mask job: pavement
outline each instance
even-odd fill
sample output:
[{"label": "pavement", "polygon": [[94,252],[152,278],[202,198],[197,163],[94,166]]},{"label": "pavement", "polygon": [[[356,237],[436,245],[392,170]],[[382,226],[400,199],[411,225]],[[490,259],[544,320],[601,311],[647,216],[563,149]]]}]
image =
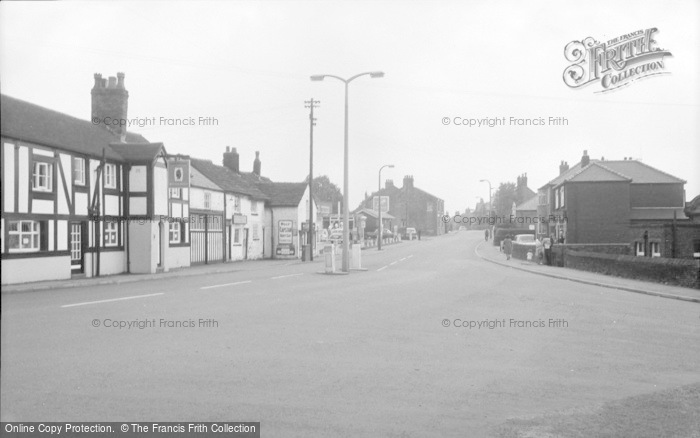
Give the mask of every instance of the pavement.
[{"label": "pavement", "polygon": [[700,303],[700,289],[696,289],[611,276],[568,268],[544,265],[540,265],[535,262],[512,258],[507,260],[505,254],[500,252],[499,248],[493,245],[491,241],[484,241],[475,248],[476,254],[481,258],[500,265],[535,274],[587,284],[649,295]]},{"label": "pavement", "polygon": [[[84,277],[61,280],[54,280],[6,285],[2,285],[1,290],[2,294],[85,287],[92,287],[104,285],[117,285],[143,281],[158,280],[181,277],[200,276],[237,272],[245,272],[257,269],[262,269],[277,266],[288,266],[300,264],[320,264],[324,261],[323,254],[315,255],[313,262],[304,262],[300,259],[284,259],[274,260],[270,259],[258,260],[233,261],[173,269],[166,272],[161,272],[150,274],[131,274],[127,273],[89,278]],[[388,248],[405,242],[384,243],[383,248]],[[363,248],[363,251],[374,251],[376,248]]]}]

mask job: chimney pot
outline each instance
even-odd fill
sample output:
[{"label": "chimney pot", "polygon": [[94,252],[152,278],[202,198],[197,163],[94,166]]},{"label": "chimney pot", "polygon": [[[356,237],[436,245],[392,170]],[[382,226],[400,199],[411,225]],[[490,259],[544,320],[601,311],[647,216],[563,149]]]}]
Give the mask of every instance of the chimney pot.
[{"label": "chimney pot", "polygon": [[94,73],[95,84],[91,92],[91,118],[100,122],[105,129],[118,136],[120,141],[125,142],[127,130],[125,124],[112,124],[108,125],[104,124],[106,119],[119,120],[126,120],[128,112],[128,92],[123,86],[124,73],[118,73],[121,86],[117,87],[117,77],[109,77],[109,85],[107,88],[107,79],[102,77],[101,73]]},{"label": "chimney pot", "polygon": [[234,147],[232,151],[230,146],[226,146],[226,151],[223,155],[223,165],[234,172],[239,173],[240,170],[239,165],[239,155]]},{"label": "chimney pot", "polygon": [[261,162],[259,158],[260,151],[255,151],[256,157],[254,161],[253,169],[253,173],[258,176],[262,175],[261,174]]}]

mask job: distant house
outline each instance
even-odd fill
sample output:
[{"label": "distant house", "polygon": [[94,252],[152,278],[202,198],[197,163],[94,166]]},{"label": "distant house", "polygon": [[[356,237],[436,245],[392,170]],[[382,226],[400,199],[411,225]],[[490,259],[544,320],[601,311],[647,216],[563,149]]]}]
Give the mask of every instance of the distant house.
[{"label": "distant house", "polygon": [[194,227],[191,231],[192,263],[239,260],[260,259],[266,256],[264,243],[266,230],[265,215],[265,203],[269,198],[253,184],[239,171],[239,156],[235,148],[227,147],[223,160],[224,166],[217,165],[208,160],[192,159],[192,223]]},{"label": "distant house", "polygon": [[529,228],[535,230],[538,222],[537,215],[538,197],[536,193],[528,187],[528,181],[527,174],[525,173],[517,177],[516,190],[516,196],[515,219],[511,218],[509,219],[514,222],[513,225],[520,228]]},{"label": "distant house", "polygon": [[[313,208],[313,213],[310,221],[309,214],[309,204],[310,200],[308,183],[303,182],[297,183],[262,181],[257,185],[259,189],[268,196],[267,222],[271,228],[270,239],[272,258],[301,258],[301,246],[308,244],[309,220],[317,232],[322,228],[317,214],[318,209],[314,201]],[[316,255],[319,251],[320,233],[315,232],[312,250]]]},{"label": "distant house", "polygon": [[[366,208],[361,208],[353,211],[353,217],[358,218],[364,218],[365,227],[364,230],[365,233],[371,232],[375,232],[378,230],[379,222],[379,214],[378,210]],[[382,211],[382,229],[391,231],[396,218],[387,212]]]},{"label": "distant house", "polygon": [[536,194],[520,204],[516,205],[515,226],[535,230],[539,222],[537,214],[538,201],[538,197]]},{"label": "distant house", "polygon": [[630,254],[671,257],[688,257],[688,252],[681,249],[681,242],[689,239],[695,232],[683,210],[685,206],[684,180],[633,159],[615,160],[592,160],[584,150],[581,161],[570,168],[566,162],[561,162],[559,175],[539,189],[538,200],[538,215],[548,217],[548,222],[541,224],[538,235],[553,235],[558,239],[563,238],[566,243],[624,243],[630,245]]},{"label": "distant house", "polygon": [[361,204],[360,208],[377,209],[374,205],[374,197],[387,197],[389,202],[388,213],[395,218],[393,225],[403,228],[410,227],[414,228],[425,235],[440,235],[445,233],[445,225],[442,219],[444,213],[444,200],[414,186],[414,177],[409,175],[403,178],[403,187],[399,188],[394,185],[393,180],[387,180],[383,189],[374,193]]}]

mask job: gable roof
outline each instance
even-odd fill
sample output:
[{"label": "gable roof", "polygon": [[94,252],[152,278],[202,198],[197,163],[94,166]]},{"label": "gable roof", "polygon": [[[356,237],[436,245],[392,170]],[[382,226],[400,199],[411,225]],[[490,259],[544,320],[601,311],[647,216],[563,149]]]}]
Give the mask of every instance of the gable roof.
[{"label": "gable roof", "polygon": [[580,169],[572,174],[566,181],[577,182],[589,182],[612,181],[631,181],[631,179],[623,175],[604,166],[599,162],[593,162],[585,167]]},{"label": "gable roof", "polygon": [[[591,159],[589,164],[582,168],[580,162],[562,174],[556,177],[542,187],[553,186],[557,186],[566,181],[578,182],[587,181],[620,181],[629,180],[631,184],[650,184],[677,183],[684,184],[686,181],[650,166],[637,160],[597,160]],[[618,175],[615,180],[612,175]],[[596,167],[598,169],[590,169]]]},{"label": "gable roof", "polygon": [[614,161],[604,161],[599,163],[607,168],[620,173],[631,179],[633,183],[641,184],[652,183],[686,183],[686,181],[671,175],[637,160],[616,160]]},{"label": "gable roof", "polygon": [[261,182],[258,186],[259,189],[269,197],[271,206],[290,206],[297,207],[305,193],[308,184],[304,182],[298,183],[278,182],[280,183],[270,182]]},{"label": "gable roof", "polygon": [[224,166],[217,165],[209,160],[191,158],[190,161],[192,167],[217,186],[224,191],[238,193],[250,196],[256,199],[267,200],[268,196],[255,185],[249,183],[245,177],[235,172]]},{"label": "gable roof", "polygon": [[[563,182],[576,173],[581,170],[581,164],[580,162],[573,166],[563,173],[551,180],[540,188],[544,188],[547,186],[556,186]],[[591,163],[597,161],[597,160],[590,159]]]},{"label": "gable roof", "polygon": [[151,163],[159,156],[165,157],[166,153],[163,143],[150,143],[146,144],[134,143],[116,143],[109,146],[128,162],[134,163],[141,162],[147,162]]},{"label": "gable roof", "polygon": [[412,190],[414,190],[422,193],[427,196],[435,199],[436,200],[442,200],[442,199],[436,196],[431,194],[426,191],[421,189],[414,186],[413,186]]},{"label": "gable roof", "polygon": [[[364,214],[373,218],[378,219],[378,211],[373,209],[365,208],[360,208],[353,212],[353,213],[358,214]],[[382,212],[382,219],[384,219],[391,220],[396,218],[392,215],[386,212]]]},{"label": "gable roof", "polygon": [[539,199],[537,195],[534,195],[520,204],[516,206],[516,212],[519,211],[530,211],[537,210],[538,203]]},{"label": "gable roof", "polygon": [[[5,95],[0,95],[0,133],[5,136],[19,140],[52,147],[97,157],[101,157],[104,149],[106,158],[121,161],[122,157],[108,145],[120,142],[120,138],[103,127],[94,125],[89,121],[74,117]],[[126,133],[126,143],[149,143],[140,134]]]}]

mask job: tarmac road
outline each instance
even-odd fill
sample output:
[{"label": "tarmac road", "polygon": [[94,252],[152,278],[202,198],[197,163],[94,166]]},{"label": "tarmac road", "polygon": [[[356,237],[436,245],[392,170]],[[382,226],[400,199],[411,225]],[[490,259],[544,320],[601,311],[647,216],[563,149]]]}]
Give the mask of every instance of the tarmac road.
[{"label": "tarmac road", "polygon": [[483,239],[482,232],[464,232],[362,252],[367,271],[335,276],[317,274],[323,264],[248,263],[249,270],[90,287],[2,295],[1,420],[14,421],[261,421],[262,436],[496,436],[507,421],[593,407],[629,397],[655,393],[700,382],[700,305],[572,282],[510,269],[480,259],[473,250]]}]

